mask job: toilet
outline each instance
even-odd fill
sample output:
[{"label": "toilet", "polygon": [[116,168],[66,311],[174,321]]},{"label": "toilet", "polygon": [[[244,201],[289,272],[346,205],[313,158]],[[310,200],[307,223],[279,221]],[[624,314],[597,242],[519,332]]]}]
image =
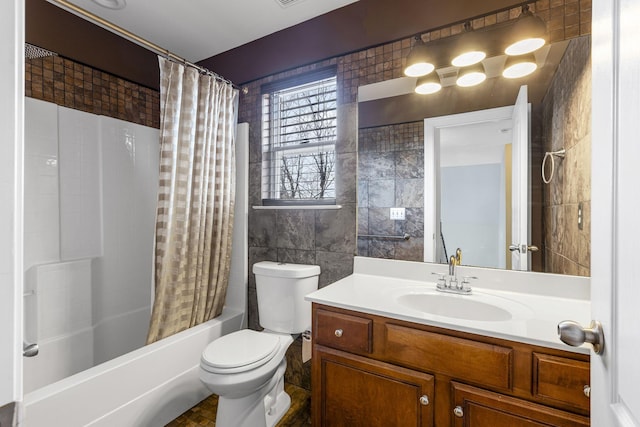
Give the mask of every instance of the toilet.
[{"label": "toilet", "polygon": [[317,290],[320,267],[315,265],[291,264],[265,261],[254,264],[252,270],[255,276],[260,325],[265,329],[261,332],[245,329],[220,337],[209,344],[202,353],[199,377],[208,389],[219,396],[216,420],[216,427],[273,427],[289,409],[291,401],[284,389],[284,374],[286,367],[285,353],[293,340],[292,334],[298,334],[310,329],[311,321],[311,303],[304,300],[305,295]]}]

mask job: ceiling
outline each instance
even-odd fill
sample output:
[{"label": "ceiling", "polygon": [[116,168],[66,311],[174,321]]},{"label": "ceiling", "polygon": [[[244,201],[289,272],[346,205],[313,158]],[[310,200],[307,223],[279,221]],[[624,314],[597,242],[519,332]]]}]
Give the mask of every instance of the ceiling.
[{"label": "ceiling", "polygon": [[[92,0],[71,0],[70,2],[155,44],[191,62],[195,62],[208,58],[342,7],[358,0],[233,0],[224,2],[219,0],[126,0],[125,8],[114,10],[101,6]],[[62,7],[53,0],[47,0],[51,3]],[[111,0],[106,3],[117,3]]]}]

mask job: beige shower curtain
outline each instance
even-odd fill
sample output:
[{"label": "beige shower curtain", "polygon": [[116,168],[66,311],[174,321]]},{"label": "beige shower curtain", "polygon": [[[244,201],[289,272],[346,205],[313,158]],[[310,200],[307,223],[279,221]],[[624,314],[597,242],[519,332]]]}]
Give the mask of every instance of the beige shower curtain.
[{"label": "beige shower curtain", "polygon": [[235,143],[237,96],[238,91],[229,83],[201,73],[196,69],[159,57],[161,82],[160,95],[160,131],[161,155],[155,241],[155,297],[147,343],[153,342],[218,316],[223,309],[229,272],[235,191]]}]

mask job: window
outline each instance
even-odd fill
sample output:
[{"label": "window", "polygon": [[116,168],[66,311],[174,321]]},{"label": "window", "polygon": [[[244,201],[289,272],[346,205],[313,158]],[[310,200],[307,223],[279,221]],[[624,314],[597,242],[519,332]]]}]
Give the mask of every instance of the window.
[{"label": "window", "polygon": [[337,97],[335,68],[321,70],[295,79],[263,86],[262,91],[263,124],[262,133],[263,145],[262,184],[262,193],[263,205],[335,204],[335,168],[336,116]]}]

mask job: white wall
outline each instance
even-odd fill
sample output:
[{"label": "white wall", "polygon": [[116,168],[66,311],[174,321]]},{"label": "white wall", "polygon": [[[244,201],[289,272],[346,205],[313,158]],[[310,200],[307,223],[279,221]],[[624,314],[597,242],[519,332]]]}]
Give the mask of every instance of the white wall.
[{"label": "white wall", "polygon": [[[2,142],[0,146],[0,200],[2,204],[0,211],[0,408],[10,402],[22,400],[21,378],[22,366],[22,247],[22,162],[24,75],[24,0],[16,0],[3,3],[0,15],[0,69],[2,73],[0,80],[0,134]],[[0,409],[0,417],[7,415]]]}]

